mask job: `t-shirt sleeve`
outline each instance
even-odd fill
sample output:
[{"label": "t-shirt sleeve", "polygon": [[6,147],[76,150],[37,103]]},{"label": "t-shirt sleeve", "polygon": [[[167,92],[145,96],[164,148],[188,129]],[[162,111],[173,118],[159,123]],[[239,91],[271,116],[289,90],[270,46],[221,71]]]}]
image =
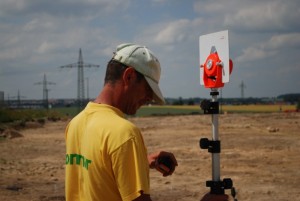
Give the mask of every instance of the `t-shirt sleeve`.
[{"label": "t-shirt sleeve", "polygon": [[143,191],[144,194],[150,194],[149,168],[147,157],[147,153],[146,149],[142,140],[137,137],[133,137],[121,145],[112,155],[112,166],[116,182],[121,196],[124,201],[131,201],[135,199],[140,196],[140,192]]}]

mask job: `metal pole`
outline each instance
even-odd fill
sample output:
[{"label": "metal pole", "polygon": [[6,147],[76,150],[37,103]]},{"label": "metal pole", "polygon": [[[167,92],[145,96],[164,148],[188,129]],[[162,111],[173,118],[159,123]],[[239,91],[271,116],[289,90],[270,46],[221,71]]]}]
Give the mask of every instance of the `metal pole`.
[{"label": "metal pole", "polygon": [[230,178],[226,178],[221,181],[220,176],[220,159],[221,147],[221,143],[219,139],[218,122],[219,107],[219,103],[217,100],[217,96],[219,95],[218,88],[211,88],[211,93],[209,94],[213,97],[212,98],[209,102],[205,100],[201,102],[200,107],[204,110],[204,114],[211,114],[212,116],[211,120],[212,124],[212,140],[210,140],[206,138],[201,138],[199,143],[201,149],[208,149],[208,150],[212,155],[212,180],[208,181],[206,181],[206,186],[211,188],[211,193],[214,194],[224,194],[224,190],[227,189],[233,189],[232,185],[232,181]]},{"label": "metal pole", "polygon": [[[213,181],[220,181],[220,153],[212,153],[212,177]],[[212,114],[212,140],[214,141],[218,141],[219,139],[218,122],[218,114]],[[217,95],[212,95],[212,102],[217,102]],[[212,89],[212,92],[216,92],[219,90],[217,89]]]}]

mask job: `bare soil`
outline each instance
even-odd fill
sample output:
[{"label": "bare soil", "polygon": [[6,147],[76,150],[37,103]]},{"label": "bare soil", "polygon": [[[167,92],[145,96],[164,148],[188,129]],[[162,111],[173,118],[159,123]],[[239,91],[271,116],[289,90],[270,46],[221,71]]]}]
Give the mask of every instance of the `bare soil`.
[{"label": "bare soil", "polygon": [[[272,200],[281,201],[300,201],[300,113],[274,113],[270,114],[233,114],[219,115],[219,134],[222,146],[221,157],[221,178],[231,178],[237,191],[237,198],[241,201],[268,201]],[[64,174],[65,152],[64,131],[67,121],[48,122],[41,128],[32,128],[19,131],[24,137],[9,139],[0,139],[0,201],[57,201],[64,200]],[[150,173],[151,181],[152,199],[156,201],[193,201],[198,200],[210,189],[205,186],[206,180],[211,180],[211,154],[204,150],[199,148],[199,138],[211,138],[212,134],[211,115],[192,115],[190,116],[177,116],[134,118],[130,118],[142,131],[149,152],[164,150],[173,152],[177,158],[179,165],[172,177],[163,177],[153,169]]]}]

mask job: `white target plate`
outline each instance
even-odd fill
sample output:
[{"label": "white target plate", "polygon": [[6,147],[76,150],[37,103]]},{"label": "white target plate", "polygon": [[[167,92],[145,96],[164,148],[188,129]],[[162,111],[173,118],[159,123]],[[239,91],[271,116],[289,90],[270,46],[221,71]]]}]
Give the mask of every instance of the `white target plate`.
[{"label": "white target plate", "polygon": [[[228,30],[224,30],[224,31],[217,32],[200,36],[199,38],[199,42],[200,62],[200,66],[204,64],[207,58],[210,54],[213,45],[216,49],[220,59],[223,63],[224,64],[223,69],[222,78],[222,82],[225,83],[229,82],[229,43]],[[204,69],[200,67],[200,85],[204,85],[203,77],[203,73]]]}]

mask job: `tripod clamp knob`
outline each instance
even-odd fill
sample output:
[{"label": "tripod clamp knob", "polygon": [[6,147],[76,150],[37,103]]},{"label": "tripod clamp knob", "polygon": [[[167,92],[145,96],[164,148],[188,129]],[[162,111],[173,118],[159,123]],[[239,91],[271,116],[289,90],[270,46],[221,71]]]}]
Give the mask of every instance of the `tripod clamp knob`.
[{"label": "tripod clamp knob", "polygon": [[204,114],[219,114],[219,102],[213,102],[209,100],[203,100],[202,102],[201,100],[200,107],[204,112]]},{"label": "tripod clamp knob", "polygon": [[213,153],[220,153],[221,151],[221,142],[218,140],[210,140],[207,138],[201,138],[199,142],[199,145],[201,149],[208,149],[208,152]]},{"label": "tripod clamp knob", "polygon": [[206,186],[209,187],[210,187],[211,191],[210,193],[212,194],[216,194],[220,195],[221,194],[225,194],[225,189],[232,189],[233,185],[233,183],[231,179],[229,178],[224,178],[223,181],[206,181]]}]

